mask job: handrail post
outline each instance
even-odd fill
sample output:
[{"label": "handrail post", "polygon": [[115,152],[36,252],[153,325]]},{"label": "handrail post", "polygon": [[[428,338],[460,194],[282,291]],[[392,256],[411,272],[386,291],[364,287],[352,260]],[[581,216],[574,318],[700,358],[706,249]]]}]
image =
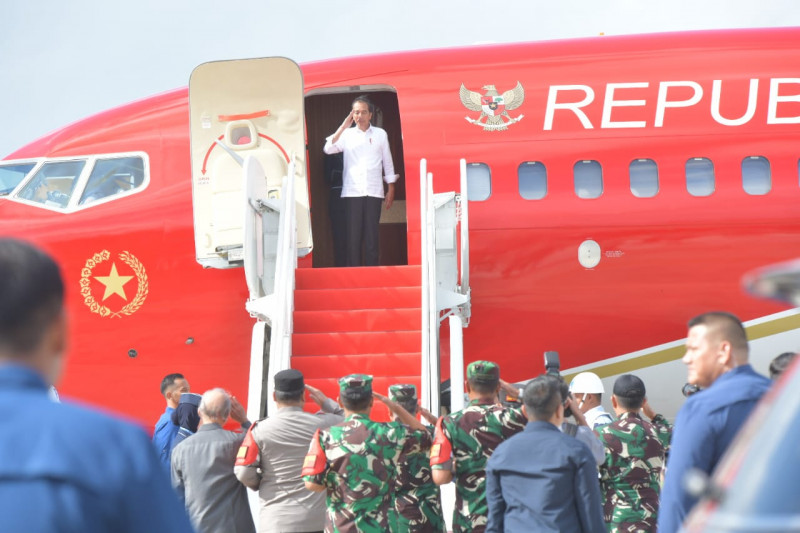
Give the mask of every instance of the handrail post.
[{"label": "handrail post", "polygon": [[427,219],[428,215],[427,208],[427,161],[423,158],[420,162],[420,228],[421,250],[421,285],[422,289],[421,316],[421,387],[420,396],[422,405],[431,410],[430,370],[429,315],[431,306],[429,293],[426,289],[428,278],[428,256]]}]

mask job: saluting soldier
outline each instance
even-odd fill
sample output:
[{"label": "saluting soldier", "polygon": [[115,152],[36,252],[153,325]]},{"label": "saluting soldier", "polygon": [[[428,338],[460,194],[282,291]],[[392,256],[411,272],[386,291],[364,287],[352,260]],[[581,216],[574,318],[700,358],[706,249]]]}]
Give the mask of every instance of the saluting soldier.
[{"label": "saluting soldier", "polygon": [[[403,450],[399,459],[397,476],[394,483],[393,498],[394,505],[390,512],[390,529],[395,532],[440,533],[446,531],[442,510],[439,487],[433,481],[429,458],[433,428],[428,427],[426,432],[412,434]],[[416,388],[413,384],[397,384],[389,387],[389,397],[414,416],[419,409]],[[401,424],[393,414],[395,421],[391,424]]]},{"label": "saluting soldier", "polygon": [[[372,391],[372,375],[354,374],[340,379],[340,400],[345,410],[345,420],[341,423],[315,433],[302,470],[306,488],[316,492],[327,491],[325,531],[329,533],[384,533],[389,530],[388,514],[391,503],[391,490],[397,468],[397,462],[404,447],[415,432],[426,433],[426,429],[417,419],[396,403],[385,397]],[[369,416],[374,397],[385,403],[403,424],[386,424],[372,421]]]},{"label": "saluting soldier", "polygon": [[596,430],[604,444],[606,451],[605,462],[600,466],[601,486],[604,496],[604,519],[610,532],[654,531],[657,523],[660,491],[660,479],[670,435],[663,425],[659,427],[644,420],[639,412],[645,401],[645,386],[641,379],[631,374],[619,376],[614,385],[611,401],[618,419]]},{"label": "saluting soldier", "polygon": [[456,497],[452,528],[454,533],[465,532],[482,533],[486,528],[488,512],[485,490],[485,470],[488,459],[500,443],[524,429],[527,421],[520,408],[506,408],[499,404],[500,373],[498,364],[488,361],[475,361],[468,366],[466,389],[470,402],[464,409],[439,419],[431,452],[430,462],[433,469],[433,479],[438,486],[455,479]]}]

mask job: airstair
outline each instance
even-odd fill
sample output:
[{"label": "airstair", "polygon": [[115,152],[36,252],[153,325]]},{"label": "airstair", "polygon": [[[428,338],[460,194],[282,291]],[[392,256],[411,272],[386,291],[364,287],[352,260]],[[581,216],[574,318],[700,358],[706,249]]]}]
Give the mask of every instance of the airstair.
[{"label": "airstair", "polygon": [[[465,160],[460,163],[461,191],[433,194],[433,178],[424,159],[420,161],[421,265],[347,268],[297,268],[297,258],[311,252],[313,246],[306,174],[302,74],[298,66],[284,57],[253,60],[213,62],[196,67],[190,82],[190,109],[192,133],[192,177],[197,261],[208,268],[230,268],[243,264],[249,295],[245,308],[255,320],[252,333],[247,417],[254,420],[274,412],[272,392],[274,374],[291,367],[302,371],[308,383],[334,398],[338,396],[338,377],[353,373],[372,373],[375,391],[385,393],[393,383],[417,384],[422,405],[437,414],[440,409],[440,323],[449,318],[450,343],[451,410],[463,406],[463,361],[461,335],[470,317],[468,225]],[[388,413],[379,409],[375,418],[384,419]]]},{"label": "airstair", "polygon": [[[382,266],[376,267],[297,269],[296,276],[291,366],[304,374],[307,383],[322,390],[330,397],[336,398],[338,394],[337,378],[353,373],[372,374],[374,390],[385,394],[391,384],[410,383],[420,387],[421,350],[421,268],[417,266]],[[375,414],[382,418],[387,414],[381,409]]]}]

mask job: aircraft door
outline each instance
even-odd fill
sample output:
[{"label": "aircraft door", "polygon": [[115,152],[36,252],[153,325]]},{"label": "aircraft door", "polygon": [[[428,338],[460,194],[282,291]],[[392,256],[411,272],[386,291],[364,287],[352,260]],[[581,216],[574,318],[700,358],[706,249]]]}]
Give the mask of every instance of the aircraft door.
[{"label": "aircraft door", "polygon": [[305,153],[303,85],[302,73],[298,65],[289,59],[276,57],[255,59],[209,62],[196,67],[191,75],[189,87],[191,142],[192,182],[196,259],[203,267],[228,268],[241,265],[243,260],[244,226],[244,182],[243,161],[248,156],[255,157],[264,169],[266,194],[268,198],[279,199],[282,179],[288,171],[290,159],[294,157],[298,255],[306,255],[312,250],[312,244]]}]

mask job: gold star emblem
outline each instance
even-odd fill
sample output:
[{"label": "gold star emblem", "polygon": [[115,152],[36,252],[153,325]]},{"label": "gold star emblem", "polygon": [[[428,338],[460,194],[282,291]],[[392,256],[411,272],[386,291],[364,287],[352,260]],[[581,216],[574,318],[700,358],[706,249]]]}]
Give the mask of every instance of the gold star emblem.
[{"label": "gold star emblem", "polygon": [[125,300],[127,301],[127,297],[124,291],[124,285],[130,281],[135,276],[122,276],[118,274],[116,264],[113,262],[109,276],[95,276],[96,280],[105,285],[105,291],[102,300],[104,301],[113,294],[117,294]]}]

